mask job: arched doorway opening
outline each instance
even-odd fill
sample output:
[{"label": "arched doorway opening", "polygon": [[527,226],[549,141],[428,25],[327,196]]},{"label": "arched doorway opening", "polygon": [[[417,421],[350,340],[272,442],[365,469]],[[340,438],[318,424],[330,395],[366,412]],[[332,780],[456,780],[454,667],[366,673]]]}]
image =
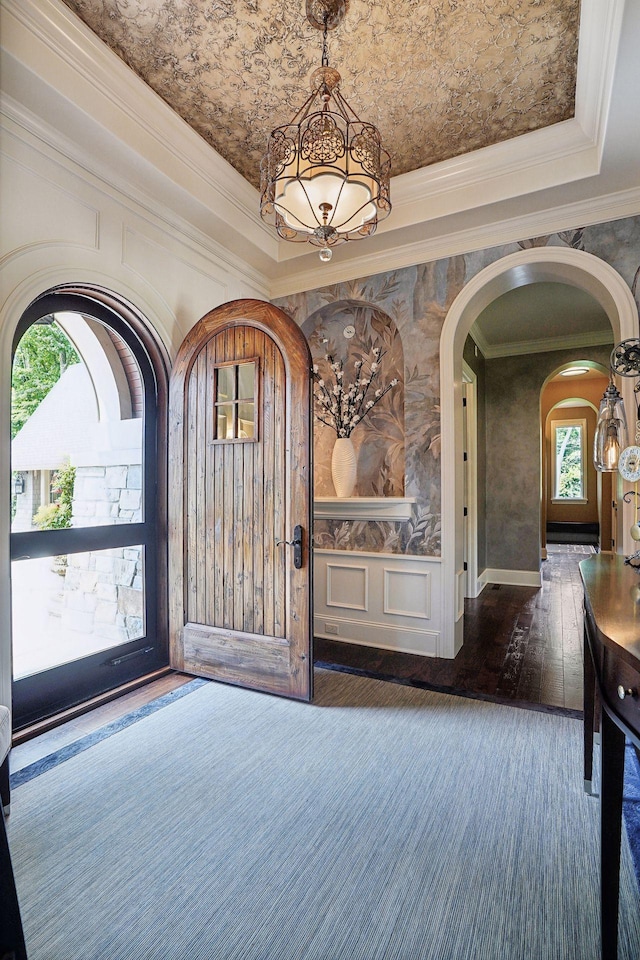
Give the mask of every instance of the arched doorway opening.
[{"label": "arched doorway opening", "polygon": [[[517,287],[536,282],[559,282],[572,285],[588,293],[599,302],[611,323],[613,342],[637,335],[638,311],[629,287],[613,268],[593,255],[572,249],[545,247],[523,250],[495,262],[475,276],[461,292],[452,305],[443,326],[440,356],[442,423],[442,472],[443,648],[448,656],[454,657],[462,645],[463,629],[465,574],[463,566],[463,492],[464,484],[462,436],[462,360],[464,344],[473,323],[485,307],[502,294]],[[632,384],[623,384],[623,391],[630,408],[632,403]],[[623,513],[618,510],[619,524]]]},{"label": "arched doorway opening", "polygon": [[40,362],[44,349],[63,350],[65,358],[43,396],[33,396],[12,428],[12,520],[11,535],[14,729],[26,726],[160,670],[168,663],[166,605],[166,407],[168,360],[162,345],[133,306],[98,288],[58,287],[35,299],[25,311],[13,333],[14,413],[22,383],[27,400],[34,381],[29,375],[30,356]]},{"label": "arched doorway opening", "polygon": [[597,473],[593,461],[592,450],[599,403],[608,382],[608,371],[605,366],[585,359],[578,359],[556,369],[545,381],[540,392],[540,413],[542,473],[541,523],[540,528],[542,560],[547,556],[547,543],[581,543],[596,546],[600,552],[611,552],[615,542],[611,504],[616,491],[612,488],[612,473]]}]

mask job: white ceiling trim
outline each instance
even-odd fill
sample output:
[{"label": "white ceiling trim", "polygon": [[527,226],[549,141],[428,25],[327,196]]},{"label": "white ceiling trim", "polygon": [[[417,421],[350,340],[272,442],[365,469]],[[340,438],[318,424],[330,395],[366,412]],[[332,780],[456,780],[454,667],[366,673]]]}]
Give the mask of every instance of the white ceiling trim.
[{"label": "white ceiling trim", "polygon": [[[279,242],[258,215],[258,193],[59,0],[2,0],[2,44],[5,50],[79,109],[78,128],[69,134],[82,143],[81,114],[87,114],[207,209],[218,224],[243,236],[247,259],[267,254],[275,263],[287,264],[310,253],[307,245]],[[625,0],[582,0],[580,43],[575,119],[392,179],[393,215],[378,231],[390,236],[401,228],[597,174],[600,163]],[[358,262],[367,261],[366,275],[374,272],[370,255],[349,262],[347,269],[351,277],[359,274]],[[318,270],[308,270],[308,260],[292,284],[298,290],[303,277],[313,275],[312,286],[318,283]],[[292,283],[275,284],[291,293]],[[341,278],[345,279],[345,260],[339,266]],[[332,282],[324,268],[323,282]],[[412,263],[425,258],[414,253]],[[388,252],[382,258],[389,264]]]},{"label": "white ceiling trim", "polygon": [[456,213],[530,192],[597,175],[600,169],[600,153],[598,147],[586,134],[578,119],[572,119],[521,136],[505,143],[496,144],[392,179],[391,192],[393,207],[392,217],[379,226],[378,232],[382,233]]},{"label": "white ceiling trim", "polygon": [[[595,175],[599,173],[615,71],[625,0],[604,3],[600,0],[582,0],[580,26],[575,111],[575,118],[519,137],[505,143],[493,145],[392,179],[393,217],[378,228],[381,233],[493,202]],[[521,182],[525,173],[526,183]]]},{"label": "white ceiling trim", "polygon": [[452,256],[459,255],[521,240],[640,214],[640,187],[600,197],[554,207],[546,211],[540,211],[455,232],[444,233],[410,244],[404,244],[374,254],[364,251],[362,256],[341,262],[337,261],[326,264],[307,263],[305,270],[288,272],[286,277],[272,282],[270,289],[273,299],[313,289]]},{"label": "white ceiling trim", "polygon": [[1,0],[0,39],[4,50],[80,110],[76,128],[68,131],[74,142],[83,143],[82,114],[86,114],[210,210],[277,260],[278,240],[258,216],[258,192],[183,120],[66,6],[58,0]]},{"label": "white ceiling trim", "polygon": [[514,356],[556,351],[556,350],[577,349],[608,344],[613,345],[611,333],[606,331],[587,333],[508,343],[502,343],[498,345],[490,345],[475,327],[470,334],[486,360]]},{"label": "white ceiling trim", "polygon": [[[182,244],[210,262],[213,271],[221,280],[230,275],[247,281],[267,298],[269,293],[269,282],[265,275],[248,263],[233,256],[227,248],[157,200],[134,189],[127,179],[118,177],[114,170],[99,169],[94,157],[90,152],[67,139],[57,130],[44,122],[11,97],[4,94],[0,107],[0,134],[17,141],[43,153],[68,172],[96,188],[137,216],[166,232],[179,235]],[[5,140],[3,152],[12,153]]]}]

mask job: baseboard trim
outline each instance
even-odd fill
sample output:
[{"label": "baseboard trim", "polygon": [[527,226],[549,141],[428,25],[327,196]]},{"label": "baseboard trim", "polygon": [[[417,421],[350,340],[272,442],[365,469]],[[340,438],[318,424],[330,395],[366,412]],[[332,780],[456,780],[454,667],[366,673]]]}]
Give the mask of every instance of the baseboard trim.
[{"label": "baseboard trim", "polygon": [[487,568],[481,575],[479,582],[483,579],[485,585],[488,583],[502,585],[510,585],[540,588],[542,585],[542,576],[540,571],[512,570],[493,568]]},{"label": "baseboard trim", "polygon": [[[317,613],[314,617],[314,636],[332,641],[348,643],[423,656],[440,656],[440,635],[439,631],[421,629],[367,621],[360,621],[338,616],[329,616]],[[336,632],[327,632],[327,625]]]}]

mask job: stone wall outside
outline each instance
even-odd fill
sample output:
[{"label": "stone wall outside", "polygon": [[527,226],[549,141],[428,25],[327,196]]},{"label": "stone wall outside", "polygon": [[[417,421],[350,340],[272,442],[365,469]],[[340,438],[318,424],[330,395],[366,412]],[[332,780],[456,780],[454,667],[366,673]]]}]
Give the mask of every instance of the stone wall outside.
[{"label": "stone wall outside", "polygon": [[[63,590],[62,623],[67,629],[102,638],[110,645],[127,642],[143,635],[143,547],[132,546],[68,555]],[[120,464],[116,465],[78,467],[75,480],[72,525],[77,527],[141,522],[142,515],[141,464]]]}]

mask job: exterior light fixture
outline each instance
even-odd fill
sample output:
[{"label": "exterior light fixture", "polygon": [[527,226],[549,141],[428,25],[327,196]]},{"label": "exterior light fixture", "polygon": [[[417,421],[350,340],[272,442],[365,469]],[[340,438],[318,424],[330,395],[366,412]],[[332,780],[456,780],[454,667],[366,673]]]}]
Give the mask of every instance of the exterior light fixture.
[{"label": "exterior light fixture", "polygon": [[25,490],[25,475],[21,472],[15,472],[13,478],[13,493],[16,495],[20,495],[24,494]]},{"label": "exterior light fixture", "polygon": [[261,217],[274,224],[278,235],[285,240],[310,243],[321,248],[320,259],[326,262],[331,259],[333,246],[344,241],[373,236],[379,221],[386,218],[391,210],[389,187],[391,158],[382,145],[379,132],[373,124],[361,121],[340,93],[340,73],[328,64],[327,33],[341,22],[345,12],[345,0],[306,0],[306,15],[312,26],[323,31],[322,65],[311,74],[311,94],[289,123],[275,128],[269,136],[266,153],[261,163]]}]

